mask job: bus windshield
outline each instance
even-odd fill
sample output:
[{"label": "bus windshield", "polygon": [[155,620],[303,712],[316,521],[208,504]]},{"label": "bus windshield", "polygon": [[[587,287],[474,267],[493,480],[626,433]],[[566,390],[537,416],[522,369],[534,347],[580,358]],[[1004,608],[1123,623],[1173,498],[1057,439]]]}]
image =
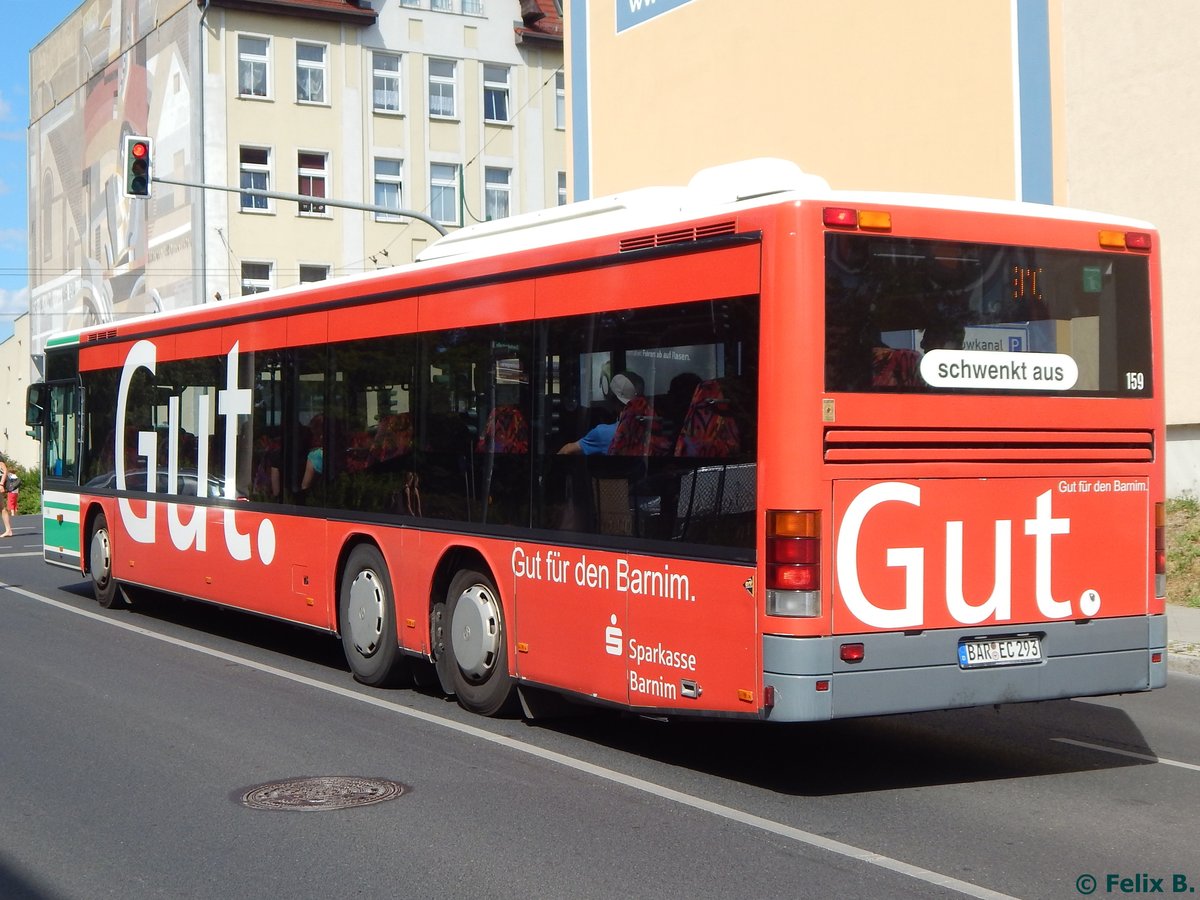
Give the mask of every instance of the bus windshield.
[{"label": "bus windshield", "polygon": [[1152,397],[1148,259],[1140,255],[909,239],[901,237],[830,233],[826,235],[826,389],[832,391],[910,392],[995,392],[1069,396]]}]

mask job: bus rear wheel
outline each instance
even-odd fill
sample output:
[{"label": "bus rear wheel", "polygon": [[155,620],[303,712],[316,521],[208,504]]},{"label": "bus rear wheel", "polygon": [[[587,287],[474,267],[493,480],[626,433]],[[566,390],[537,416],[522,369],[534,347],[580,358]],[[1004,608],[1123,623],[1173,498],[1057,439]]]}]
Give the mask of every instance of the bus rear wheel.
[{"label": "bus rear wheel", "polygon": [[495,584],[489,576],[473,570],[462,570],[455,577],[448,588],[444,620],[450,624],[446,643],[454,691],[459,704],[469,711],[488,716],[497,716],[508,712],[515,706],[515,681],[507,669],[507,637],[503,611]]},{"label": "bus rear wheel", "polygon": [[344,568],[338,592],[339,620],[344,653],[355,679],[364,684],[377,687],[390,686],[401,680],[405,666],[397,640],[396,617],[389,571],[380,551],[372,545],[364,544],[352,549]]},{"label": "bus rear wheel", "polygon": [[92,583],[95,598],[100,606],[107,609],[121,608],[125,605],[124,598],[113,572],[113,558],[110,532],[105,515],[101,513],[96,516],[92,523],[89,538],[88,570]]}]

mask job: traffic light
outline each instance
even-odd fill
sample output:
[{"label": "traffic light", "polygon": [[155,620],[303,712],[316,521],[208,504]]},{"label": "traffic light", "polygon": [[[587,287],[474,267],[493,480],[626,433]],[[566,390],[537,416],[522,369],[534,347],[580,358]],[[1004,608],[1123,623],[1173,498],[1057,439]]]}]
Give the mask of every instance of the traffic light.
[{"label": "traffic light", "polygon": [[151,192],[151,168],[152,142],[150,138],[142,136],[126,136],[124,140],[124,157],[125,197],[148,198]]}]

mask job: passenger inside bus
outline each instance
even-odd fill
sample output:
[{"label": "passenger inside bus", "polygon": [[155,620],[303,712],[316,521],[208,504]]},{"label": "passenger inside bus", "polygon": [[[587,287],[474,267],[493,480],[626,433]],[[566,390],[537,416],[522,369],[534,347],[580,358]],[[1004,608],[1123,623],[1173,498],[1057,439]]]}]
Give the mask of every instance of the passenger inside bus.
[{"label": "passenger inside bus", "polygon": [[305,468],[300,487],[304,492],[312,488],[324,471],[324,417],[318,413],[309,422],[310,442],[310,448],[305,458]]},{"label": "passenger inside bus", "polygon": [[625,408],[636,398],[643,398],[644,384],[640,376],[629,371],[616,374],[611,380],[608,393],[605,398],[605,408],[610,417],[616,412],[619,416],[610,422],[602,422],[594,427],[578,440],[566,443],[559,449],[558,454],[587,456],[609,453],[618,431],[618,425],[625,412]]}]

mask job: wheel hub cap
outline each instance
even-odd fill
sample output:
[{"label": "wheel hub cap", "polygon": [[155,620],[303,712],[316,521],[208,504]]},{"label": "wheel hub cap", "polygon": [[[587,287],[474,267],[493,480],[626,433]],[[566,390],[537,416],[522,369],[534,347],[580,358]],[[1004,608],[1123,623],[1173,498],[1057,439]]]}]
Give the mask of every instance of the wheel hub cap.
[{"label": "wheel hub cap", "polygon": [[456,604],[451,625],[451,639],[454,658],[458,666],[466,676],[474,680],[483,680],[494,666],[499,650],[501,638],[497,601],[490,591],[482,585],[473,585],[461,594]]},{"label": "wheel hub cap", "polygon": [[358,574],[351,585],[349,598],[347,627],[355,647],[363,656],[370,656],[378,649],[383,630],[385,595],[378,575],[370,570],[364,570]]},{"label": "wheel hub cap", "polygon": [[103,588],[107,584],[111,576],[111,562],[110,545],[107,531],[100,530],[93,534],[90,545],[90,560],[89,565],[91,577],[96,584]]}]

